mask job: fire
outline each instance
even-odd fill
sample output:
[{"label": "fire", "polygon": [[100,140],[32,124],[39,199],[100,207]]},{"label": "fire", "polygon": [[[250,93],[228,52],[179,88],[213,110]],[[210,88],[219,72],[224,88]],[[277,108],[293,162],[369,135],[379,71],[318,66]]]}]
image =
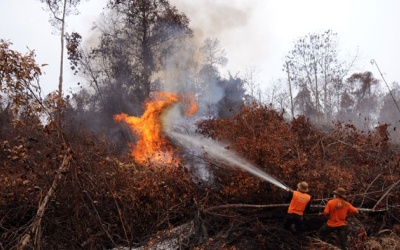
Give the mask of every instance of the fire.
[{"label": "fire", "polygon": [[164,92],[156,92],[152,100],[148,100],[145,104],[145,112],[141,117],[129,116],[125,113],[114,115],[114,121],[119,122],[123,121],[128,124],[131,129],[138,137],[138,141],[136,145],[132,145],[132,150],[131,154],[136,162],[141,163],[149,162],[156,163],[179,163],[179,158],[174,155],[175,151],[172,145],[163,134],[162,130],[163,128],[162,117],[165,112],[175,104],[179,102],[182,102],[186,110],[186,114],[193,115],[197,110],[197,105],[194,101],[194,96],[190,96],[187,98],[179,98],[176,94]]},{"label": "fire", "polygon": [[184,113],[188,116],[191,116],[195,114],[198,110],[198,106],[195,101],[195,97],[194,94],[188,94],[188,96],[187,97],[183,96],[181,98],[185,108],[186,108],[186,112]]}]

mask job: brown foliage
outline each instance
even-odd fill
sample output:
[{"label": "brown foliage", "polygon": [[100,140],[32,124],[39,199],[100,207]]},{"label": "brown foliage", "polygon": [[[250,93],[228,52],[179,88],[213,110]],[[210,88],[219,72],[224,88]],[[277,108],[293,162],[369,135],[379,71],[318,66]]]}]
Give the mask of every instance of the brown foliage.
[{"label": "brown foliage", "polygon": [[[75,124],[72,118],[60,128],[51,123],[44,127],[36,116],[28,115],[15,120],[5,111],[1,113],[0,149],[0,181],[2,185],[0,192],[0,248],[13,249],[32,233],[32,237],[27,246],[31,248],[56,249],[104,249],[122,245],[134,247],[151,244],[156,240],[163,240],[163,230],[192,221],[195,233],[181,245],[191,249],[295,249],[300,244],[312,247],[321,243],[312,241],[300,242],[282,229],[281,222],[285,209],[274,205],[284,203],[282,190],[241,170],[212,161],[207,166],[212,176],[211,181],[199,180],[187,168],[161,165],[134,165],[131,158],[119,158],[109,152],[114,147],[99,134],[93,134]],[[216,140],[230,143],[229,149],[289,186],[294,188],[299,181],[306,180],[310,186],[315,205],[323,203],[337,186],[342,186],[351,193],[349,199],[355,206],[380,211],[361,218],[365,220],[364,224],[357,223],[357,231],[352,232],[353,242],[360,246],[366,246],[366,234],[378,237],[380,232],[391,229],[395,232],[399,218],[399,149],[389,141],[387,124],[380,124],[374,132],[364,133],[356,129],[352,124],[336,123],[328,130],[317,129],[304,115],[287,122],[283,115],[263,106],[254,105],[244,108],[232,118],[207,120],[199,124],[199,132]],[[9,50],[7,44],[2,43],[8,58],[17,58],[14,64],[26,60],[25,64],[3,68],[7,75],[1,75],[2,87],[6,86],[17,107],[24,105],[28,110],[33,96],[20,96],[25,91],[32,91],[30,83],[40,72],[30,56],[26,58]],[[311,235],[323,221],[310,217],[306,223]],[[56,99],[50,96],[46,103],[41,103],[44,108],[54,106]],[[39,223],[36,232],[32,232],[34,221]],[[363,237],[357,237],[357,232],[363,232]],[[261,207],[256,204],[266,204],[271,206]],[[26,67],[20,73],[17,67]],[[38,214],[39,208],[43,208],[43,214]],[[21,88],[21,80],[27,89]],[[55,188],[54,193],[50,193],[51,188]],[[379,238],[382,243],[387,238]],[[0,67],[7,65],[2,61]]]},{"label": "brown foliage", "polygon": [[41,70],[34,60],[35,55],[34,51],[31,51],[25,55],[11,49],[9,46],[13,44],[0,39],[0,91],[8,95],[13,103],[13,110],[17,113],[21,107],[26,107],[25,113],[31,113],[33,106],[28,106],[32,100],[35,100],[35,94],[40,91],[40,86],[34,83],[41,74]]},{"label": "brown foliage", "polygon": [[[1,240],[3,248],[14,248],[35,217],[38,205],[45,195],[57,173],[63,157],[71,153],[71,160],[68,167],[48,204],[41,223],[42,248],[75,248],[92,249],[124,245],[133,247],[152,243],[157,232],[194,220],[196,234],[185,243],[186,247],[201,249],[230,249],[233,245],[238,249],[277,248],[283,245],[289,249],[294,248],[300,243],[295,239],[291,239],[281,227],[281,221],[284,211],[283,207],[257,208],[257,204],[277,204],[284,203],[282,190],[243,171],[216,163],[210,164],[209,169],[215,177],[212,182],[196,180],[184,167],[145,165],[134,165],[129,158],[119,159],[108,152],[111,146],[98,135],[92,136],[87,131],[74,129],[66,133],[68,144],[63,143],[54,131],[43,128],[39,123],[17,124],[8,134],[1,134],[1,159],[0,178],[2,185],[0,196]],[[380,222],[365,224],[365,228],[371,235],[392,225],[391,218],[398,216],[398,187],[394,185],[398,179],[399,167],[398,150],[387,140],[386,125],[379,126],[376,131],[365,135],[351,125],[338,123],[328,131],[322,131],[316,128],[304,117],[299,117],[290,122],[284,121],[283,116],[265,107],[246,107],[232,119],[216,119],[203,122],[200,127],[202,132],[217,139],[230,142],[230,148],[268,173],[293,187],[301,180],[308,180],[315,202],[326,198],[335,186],[343,186],[354,195],[349,197],[356,206],[373,209],[376,201],[383,197],[376,209],[387,208],[389,213],[382,212],[369,220]],[[255,204],[253,208],[246,206],[220,206],[234,203]],[[321,221],[309,218],[312,232]],[[310,241],[302,244],[317,245],[321,243]],[[157,239],[161,240],[164,234],[157,234]]]},{"label": "brown foliage", "polygon": [[[108,247],[114,247],[119,244],[130,245],[142,243],[153,233],[179,221],[185,221],[190,214],[190,207],[192,203],[194,185],[186,170],[180,167],[170,168],[163,166],[139,166],[131,163],[130,159],[120,160],[113,158],[107,151],[108,146],[97,139],[86,135],[82,137],[69,137],[72,150],[72,160],[49,203],[42,219],[42,243],[47,248],[84,248],[88,249]],[[2,222],[1,237],[2,246],[7,249],[16,246],[22,233],[27,229],[41,200],[45,195],[57,173],[63,157],[70,149],[60,142],[56,133],[44,134],[40,127],[32,128],[21,126],[16,128],[7,140],[1,139],[1,160],[0,177],[2,185],[0,200],[0,216]]]},{"label": "brown foliage", "polygon": [[[303,116],[293,119],[290,123],[284,120],[283,115],[264,107],[245,107],[241,112],[231,119],[216,119],[203,122],[199,128],[202,133],[217,140],[229,142],[231,148],[243,157],[249,160],[277,178],[292,186],[296,185],[299,180],[307,180],[314,188],[314,194],[324,198],[336,187],[340,185],[355,192],[363,191],[379,174],[387,177],[399,174],[393,171],[396,167],[399,155],[396,148],[389,141],[386,124],[379,125],[376,130],[365,135],[350,124],[337,123],[328,131],[322,131],[314,126]],[[377,185],[375,190],[380,190],[383,186]]]},{"label": "brown foliage", "polygon": [[[305,117],[301,116],[289,122],[285,121],[282,115],[265,107],[254,106],[245,108],[232,119],[217,119],[204,121],[200,126],[199,131],[208,136],[220,141],[229,142],[231,148],[243,157],[254,163],[271,175],[294,188],[299,181],[305,180],[309,183],[314,202],[323,201],[328,198],[333,190],[339,186],[343,187],[350,192],[349,200],[359,207],[370,209],[387,209],[393,215],[394,221],[399,221],[398,210],[399,201],[394,197],[399,197],[399,149],[389,141],[386,124],[379,125],[375,131],[366,134],[358,130],[352,124],[337,123],[328,131],[321,130],[312,125]],[[226,178],[220,183],[223,187],[221,193],[230,195],[229,201],[252,202],[262,200],[266,203],[282,201],[282,193],[270,184],[266,185],[259,180],[250,180],[242,171],[225,169],[213,171],[217,176]],[[372,223],[370,227],[375,229],[389,226],[388,220],[389,214],[384,214],[384,223]]]}]

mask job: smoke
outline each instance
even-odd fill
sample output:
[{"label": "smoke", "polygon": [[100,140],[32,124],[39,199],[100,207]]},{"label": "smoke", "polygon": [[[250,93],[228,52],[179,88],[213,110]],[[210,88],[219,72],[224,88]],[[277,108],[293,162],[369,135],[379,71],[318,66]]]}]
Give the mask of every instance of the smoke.
[{"label": "smoke", "polygon": [[[270,21],[270,17],[273,13],[270,1],[258,0],[247,1],[241,0],[233,0],[229,1],[221,0],[198,0],[194,1],[176,0],[170,0],[171,4],[175,5],[179,11],[185,13],[190,19],[190,27],[194,32],[194,43],[199,47],[205,38],[217,38],[221,43],[222,47],[226,50],[229,61],[228,65],[229,69],[224,72],[227,76],[232,71],[234,76],[237,73],[243,72],[245,68],[251,65],[265,65],[266,59],[277,53],[277,48],[282,46],[278,43],[274,44],[274,39],[270,39],[275,35],[273,29],[274,25]],[[276,68],[275,72],[281,72],[280,63],[268,66]],[[271,71],[268,67],[262,70]],[[278,57],[282,57],[279,53]]]},{"label": "smoke", "polygon": [[201,42],[208,37],[220,37],[220,36],[228,33],[233,30],[247,25],[253,9],[255,5],[247,3],[243,1],[221,1],[209,0],[195,1],[173,0],[172,3],[182,12],[191,18],[191,27],[195,32],[196,37]]},{"label": "smoke", "polygon": [[[212,77],[207,78],[199,74],[201,69],[203,60],[201,52],[199,48],[202,47],[205,39],[211,37],[220,37],[221,34],[233,29],[247,25],[248,15],[247,8],[243,8],[231,1],[228,6],[218,1],[204,1],[200,4],[192,2],[184,1],[171,1],[179,10],[187,15],[191,20],[190,27],[194,32],[194,38],[179,42],[175,50],[172,54],[165,58],[166,70],[162,72],[157,76],[163,81],[163,91],[186,95],[195,93],[198,110],[192,117],[185,116],[184,108],[182,104],[177,104],[169,110],[163,118],[163,124],[167,131],[178,127],[180,131],[184,131],[192,136],[196,136],[197,123],[202,120],[216,117],[218,113],[217,106],[218,102],[225,97],[225,90],[217,83],[217,79]],[[189,161],[192,166],[187,166],[194,170],[196,167],[197,174],[204,180],[212,181],[212,177],[205,167],[209,165],[204,160],[204,151],[197,147],[188,148],[178,142],[178,146],[185,150],[186,156],[190,157]],[[177,143],[176,138],[173,142]]]},{"label": "smoke", "polygon": [[[162,87],[164,91],[186,96],[195,94],[196,102],[198,106],[198,110],[195,116],[198,119],[204,119],[204,117],[215,117],[219,111],[216,108],[217,104],[225,95],[225,90],[219,85],[216,77],[210,77],[215,73],[211,70],[205,74],[201,74],[201,55],[199,49],[192,39],[179,41],[179,44],[175,44],[174,52],[165,57],[165,61],[166,69],[158,74],[157,77],[163,82]],[[171,120],[175,123],[182,113],[178,108],[174,108],[165,119],[167,120]]]}]

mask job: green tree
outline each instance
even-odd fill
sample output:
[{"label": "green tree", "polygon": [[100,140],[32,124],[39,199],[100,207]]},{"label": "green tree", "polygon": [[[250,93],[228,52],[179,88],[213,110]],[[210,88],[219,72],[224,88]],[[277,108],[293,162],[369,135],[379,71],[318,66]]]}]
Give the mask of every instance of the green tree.
[{"label": "green tree", "polygon": [[71,101],[72,108],[81,106],[81,96],[91,95],[90,102],[86,103],[80,115],[75,117],[83,120],[91,129],[104,131],[108,138],[120,145],[126,146],[126,141],[134,141],[130,130],[124,127],[115,128],[115,123],[113,119],[113,114],[124,113],[136,116],[142,116],[145,100],[150,97],[153,91],[162,90],[166,83],[157,78],[166,70],[172,58],[181,51],[181,45],[192,36],[192,32],[188,26],[190,20],[167,1],[161,0],[151,1],[127,0],[125,1],[109,1],[106,10],[93,28],[99,33],[99,43],[93,48],[84,48],[81,44],[81,38],[77,35],[71,34],[68,45],[71,67],[82,75],[89,86],[79,95],[72,96]]},{"label": "green tree", "polygon": [[355,73],[345,80],[345,92],[342,94],[340,106],[337,117],[338,120],[346,121],[350,121],[361,128],[362,127],[369,130],[373,130],[373,126],[376,122],[376,118],[378,110],[379,100],[378,88],[373,88],[378,86],[379,80],[376,79],[370,71],[360,73]]},{"label": "green tree", "polygon": [[150,96],[152,91],[160,88],[163,83],[156,79],[158,73],[166,68],[167,58],[172,57],[179,49],[180,42],[190,37],[193,33],[188,26],[189,20],[183,13],[179,13],[175,6],[170,5],[168,1],[161,0],[151,1],[130,0],[116,1],[110,0],[108,4],[108,11],[94,27],[100,34],[99,45],[89,52],[80,47],[79,65],[74,65],[84,76],[88,81],[89,85],[95,90],[96,100],[99,109],[110,117],[116,113],[123,112],[141,116],[143,102]]},{"label": "green tree", "polygon": [[[329,116],[331,118],[335,111],[336,102],[342,91],[342,80],[352,65],[351,63],[346,69],[343,63],[338,60],[337,43],[337,34],[329,30],[322,33],[311,33],[301,38],[296,41],[293,48],[286,57],[283,70],[287,73],[289,86],[292,92],[292,84],[297,87],[298,91],[295,102],[301,105],[299,111],[308,113],[300,113],[308,116],[312,116],[319,123],[323,117],[326,123]],[[312,102],[312,106],[308,105]]]},{"label": "green tree", "polygon": [[[136,94],[143,93],[140,102],[149,96],[152,90],[152,78],[156,73],[165,68],[164,59],[173,53],[178,48],[174,48],[174,42],[184,39],[192,35],[192,32],[188,26],[189,20],[183,13],[179,13],[175,6],[170,5],[169,1],[163,0],[148,1],[140,0],[120,0],[116,1],[110,0],[109,5],[121,22],[120,26],[110,32],[103,32],[100,46],[98,52],[103,56],[118,60],[117,58],[124,54],[118,64],[111,65],[114,67],[132,67],[135,71],[129,73],[132,80],[138,84],[133,88]],[[115,77],[119,77],[118,72],[116,68]]]}]

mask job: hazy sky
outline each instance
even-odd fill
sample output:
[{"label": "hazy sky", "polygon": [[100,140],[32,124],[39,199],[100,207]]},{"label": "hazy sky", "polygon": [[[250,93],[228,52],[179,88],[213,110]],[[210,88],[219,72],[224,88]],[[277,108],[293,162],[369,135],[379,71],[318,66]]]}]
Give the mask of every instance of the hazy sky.
[{"label": "hazy sky", "polygon": [[[359,56],[355,70],[373,72],[376,78],[381,79],[376,67],[370,64],[370,59],[375,59],[389,84],[394,81],[400,81],[400,69],[397,62],[400,57],[400,16],[398,12],[400,8],[400,0],[337,0],[333,1],[323,0],[170,0],[180,11],[185,13],[191,20],[190,25],[199,40],[209,37],[219,39],[223,48],[226,50],[229,61],[223,72],[229,71],[233,74],[242,73],[248,68],[256,66],[258,73],[258,81],[265,89],[274,80],[284,77],[282,66],[286,54],[292,47],[295,40],[311,32],[322,32],[330,28],[338,34],[341,57],[348,60],[359,50]],[[52,34],[53,29],[48,22],[48,13],[42,10],[43,4],[38,0],[0,0],[0,38],[10,41],[14,44],[11,48],[25,54],[30,49],[34,49],[37,55],[37,64],[49,63],[43,70],[45,74],[41,79],[41,85],[46,93],[57,89],[58,83],[60,48],[59,36]],[[106,0],[92,0],[88,2],[83,1],[79,6],[80,15],[69,19],[67,30],[80,32],[84,40],[90,37],[90,29],[105,5]],[[77,79],[68,73],[65,77],[65,93],[71,88],[76,88]],[[69,64],[65,63],[65,72],[68,72]]]}]

